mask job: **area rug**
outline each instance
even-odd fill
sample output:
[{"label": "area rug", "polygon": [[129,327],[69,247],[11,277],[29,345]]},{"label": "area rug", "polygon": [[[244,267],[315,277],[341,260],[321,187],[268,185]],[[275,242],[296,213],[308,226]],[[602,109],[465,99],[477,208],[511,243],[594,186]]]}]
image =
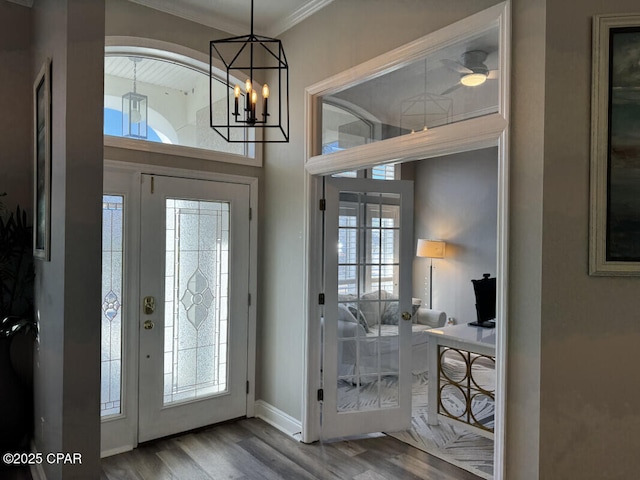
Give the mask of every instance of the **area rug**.
[{"label": "area rug", "polygon": [[[410,430],[403,432],[387,433],[395,438],[481,477],[489,480],[493,478],[493,441],[457,426],[453,426],[442,422],[433,426],[427,424],[427,396],[428,372],[413,375],[412,393],[412,422]],[[362,409],[366,409],[367,404],[374,406],[379,388],[381,403],[391,406],[397,401],[397,377],[384,377],[378,382],[372,382],[359,389],[352,385],[344,383],[339,386],[339,410],[350,411],[357,405]],[[493,402],[480,402],[474,402],[473,409],[477,418],[486,425],[493,426],[494,407]],[[461,400],[449,394],[442,399],[450,412],[462,407]],[[495,371],[491,369],[479,373],[474,370],[474,377],[485,375],[488,384],[493,381]],[[451,372],[464,367],[453,362],[447,365]]]}]

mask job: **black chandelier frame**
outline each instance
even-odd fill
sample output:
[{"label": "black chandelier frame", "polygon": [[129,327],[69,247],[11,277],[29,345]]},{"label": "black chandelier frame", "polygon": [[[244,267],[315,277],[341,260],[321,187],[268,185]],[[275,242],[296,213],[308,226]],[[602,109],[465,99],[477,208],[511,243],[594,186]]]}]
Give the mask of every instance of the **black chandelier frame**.
[{"label": "black chandelier frame", "polygon": [[[254,1],[251,0],[251,34],[210,41],[210,83],[209,87],[210,127],[230,143],[289,143],[289,76],[287,59],[281,41],[277,39],[254,34]],[[216,80],[214,65],[216,59],[224,65],[226,73],[225,81],[226,97],[226,113],[224,124],[214,121],[213,87]],[[251,99],[251,95],[257,96],[254,84],[255,72],[263,72],[262,78],[277,79],[277,100],[276,111],[269,111],[269,100],[273,97],[268,93],[263,97],[259,110],[256,99]],[[238,95],[236,82],[243,75],[248,77],[246,85],[251,87]],[[253,137],[240,139],[231,133],[247,130],[251,128],[255,129]],[[263,64],[256,63],[259,55]]]}]

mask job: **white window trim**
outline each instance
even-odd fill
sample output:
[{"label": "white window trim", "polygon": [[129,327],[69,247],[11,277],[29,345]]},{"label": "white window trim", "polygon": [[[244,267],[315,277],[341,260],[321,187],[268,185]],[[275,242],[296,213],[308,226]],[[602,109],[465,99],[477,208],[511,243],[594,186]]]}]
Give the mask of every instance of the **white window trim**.
[{"label": "white window trim", "polygon": [[[106,36],[105,41],[105,55],[120,56],[126,56],[137,55],[176,63],[187,66],[203,73],[209,76],[209,56],[203,52],[169,42],[144,38],[127,36]],[[143,141],[104,135],[104,145],[106,146],[173,156],[181,156],[234,164],[261,167],[263,163],[262,148],[257,146],[261,144],[248,143],[249,156],[239,155],[185,146]],[[214,67],[224,72],[224,65],[214,58]]]}]

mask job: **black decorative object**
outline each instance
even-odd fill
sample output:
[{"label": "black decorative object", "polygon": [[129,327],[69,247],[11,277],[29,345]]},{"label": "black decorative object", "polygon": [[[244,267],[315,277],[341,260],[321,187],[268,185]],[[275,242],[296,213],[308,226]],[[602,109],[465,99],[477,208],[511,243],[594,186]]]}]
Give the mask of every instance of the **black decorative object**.
[{"label": "black decorative object", "polygon": [[[210,41],[210,126],[229,143],[287,143],[289,139],[289,92],[288,65],[281,40],[254,34],[254,2],[251,0],[251,33],[247,35]],[[214,85],[217,81],[214,74],[214,64],[221,61],[226,71],[226,101],[224,106],[216,106],[213,96]],[[256,73],[263,84],[258,90],[256,87]],[[253,129],[253,134],[245,135],[247,129]],[[225,111],[225,118],[221,118],[221,112],[217,108]]]},{"label": "black decorative object", "polygon": [[477,322],[470,322],[470,325],[488,328],[494,328],[496,315],[496,278],[490,278],[490,273],[485,273],[482,280],[471,280],[474,290],[476,301]]}]

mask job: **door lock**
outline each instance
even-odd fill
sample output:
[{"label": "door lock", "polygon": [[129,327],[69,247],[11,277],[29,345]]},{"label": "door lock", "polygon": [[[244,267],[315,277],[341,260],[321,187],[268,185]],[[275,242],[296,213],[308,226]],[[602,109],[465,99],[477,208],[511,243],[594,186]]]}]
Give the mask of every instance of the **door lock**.
[{"label": "door lock", "polygon": [[149,315],[155,312],[155,298],[152,296],[145,296],[143,300],[143,308],[144,314]]},{"label": "door lock", "polygon": [[401,313],[403,314],[401,315],[403,320],[411,320],[412,316],[410,312],[405,311]]},{"label": "door lock", "polygon": [[154,328],[154,322],[150,320],[146,320],[143,324],[143,328],[146,330],[150,330]]}]

